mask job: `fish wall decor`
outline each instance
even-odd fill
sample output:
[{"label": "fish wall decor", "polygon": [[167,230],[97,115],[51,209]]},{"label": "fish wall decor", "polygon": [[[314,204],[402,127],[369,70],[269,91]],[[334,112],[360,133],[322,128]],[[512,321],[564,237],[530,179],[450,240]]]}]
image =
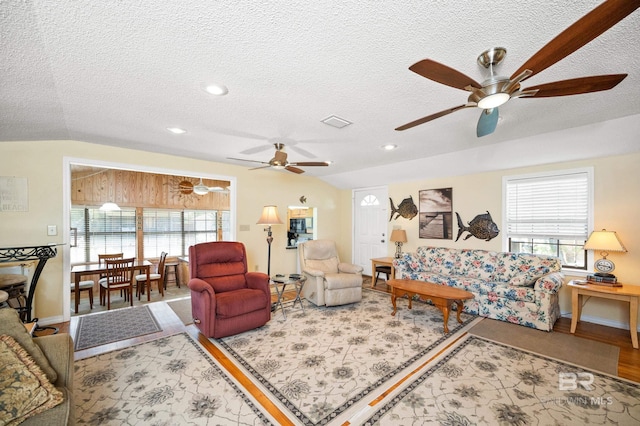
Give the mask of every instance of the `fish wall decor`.
[{"label": "fish wall decor", "polygon": [[463,239],[466,240],[473,236],[481,240],[489,241],[497,236],[500,232],[496,224],[493,220],[489,212],[487,210],[486,214],[479,214],[467,224],[470,226],[465,226],[458,212],[456,212],[458,227],[458,232],[456,240],[456,243],[464,232],[468,232],[470,233]]},{"label": "fish wall decor", "polygon": [[389,198],[391,209],[391,213],[389,221],[393,220],[396,213],[396,220],[401,216],[405,218],[410,220],[418,214],[418,209],[416,205],[413,200],[412,196],[404,199],[396,208],[390,196]]}]

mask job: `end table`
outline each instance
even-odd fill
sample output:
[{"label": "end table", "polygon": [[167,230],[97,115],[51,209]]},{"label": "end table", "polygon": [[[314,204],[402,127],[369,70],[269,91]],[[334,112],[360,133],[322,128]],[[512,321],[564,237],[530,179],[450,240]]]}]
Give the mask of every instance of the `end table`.
[{"label": "end table", "polygon": [[569,281],[568,285],[572,290],[572,310],[571,333],[575,333],[577,324],[580,320],[581,312],[583,303],[582,302],[584,296],[595,297],[624,301],[629,303],[630,317],[629,321],[632,344],[633,348],[637,349],[639,348],[637,331],[638,305],[640,297],[640,286],[624,284],[620,287],[612,287],[590,283],[585,283],[574,281]]}]

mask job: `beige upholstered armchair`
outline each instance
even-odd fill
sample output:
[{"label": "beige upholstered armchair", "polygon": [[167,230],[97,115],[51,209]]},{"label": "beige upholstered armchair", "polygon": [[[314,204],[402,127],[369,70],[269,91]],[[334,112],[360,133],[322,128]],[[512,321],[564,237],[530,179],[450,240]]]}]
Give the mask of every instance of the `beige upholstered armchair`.
[{"label": "beige upholstered armchair", "polygon": [[362,299],[362,267],[347,263],[340,262],[334,241],[329,240],[311,240],[298,245],[301,270],[307,278],[303,291],[304,297],[316,305],[334,306],[357,302]]}]

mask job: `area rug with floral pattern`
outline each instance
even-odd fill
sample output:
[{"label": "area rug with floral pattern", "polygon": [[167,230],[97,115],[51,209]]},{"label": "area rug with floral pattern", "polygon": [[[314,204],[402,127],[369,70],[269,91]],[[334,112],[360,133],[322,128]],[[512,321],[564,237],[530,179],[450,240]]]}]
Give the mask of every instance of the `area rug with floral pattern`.
[{"label": "area rug with floral pattern", "polygon": [[501,425],[581,425],[612,424],[625,425],[640,424],[640,384],[576,366],[472,335],[467,335],[418,373],[415,378],[397,389],[378,404],[369,408],[369,413],[357,424],[376,425],[429,424],[452,425],[478,425],[482,424]]},{"label": "area rug with floral pattern", "polygon": [[74,378],[76,423],[96,425],[131,425],[144,423],[154,425],[251,425],[276,424],[266,411],[237,385],[235,381],[226,374],[218,363],[210,356],[186,332],[96,356],[75,361]]},{"label": "area rug with floral pattern", "polygon": [[414,301],[412,310],[407,309],[407,300],[398,300],[398,314],[391,316],[392,308],[390,294],[364,289],[361,303],[330,307],[318,307],[305,302],[305,314],[299,309],[286,308],[286,320],[277,310],[267,325],[248,332],[220,339],[209,339],[219,348],[295,423],[304,425],[341,424],[370,401],[461,335],[474,321],[475,317],[462,313],[462,325],[456,322],[455,313],[449,321],[450,334],[443,334],[443,315],[436,307],[422,302]]}]

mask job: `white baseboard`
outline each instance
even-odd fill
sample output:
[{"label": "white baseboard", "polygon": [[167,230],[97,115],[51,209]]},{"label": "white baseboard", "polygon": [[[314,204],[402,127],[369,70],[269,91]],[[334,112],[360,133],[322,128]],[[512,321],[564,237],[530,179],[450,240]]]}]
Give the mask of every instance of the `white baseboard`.
[{"label": "white baseboard", "polygon": [[[581,314],[580,321],[588,322],[615,328],[626,330],[630,330],[630,326],[629,323],[623,323],[615,321],[604,319],[600,317],[593,316]],[[561,312],[561,317],[572,318],[571,312]],[[640,331],[640,327],[639,326],[637,331]]]},{"label": "white baseboard", "polygon": [[64,322],[64,319],[62,315],[57,316],[44,318],[38,318],[38,324],[44,326],[50,325],[53,324],[60,324]]}]

